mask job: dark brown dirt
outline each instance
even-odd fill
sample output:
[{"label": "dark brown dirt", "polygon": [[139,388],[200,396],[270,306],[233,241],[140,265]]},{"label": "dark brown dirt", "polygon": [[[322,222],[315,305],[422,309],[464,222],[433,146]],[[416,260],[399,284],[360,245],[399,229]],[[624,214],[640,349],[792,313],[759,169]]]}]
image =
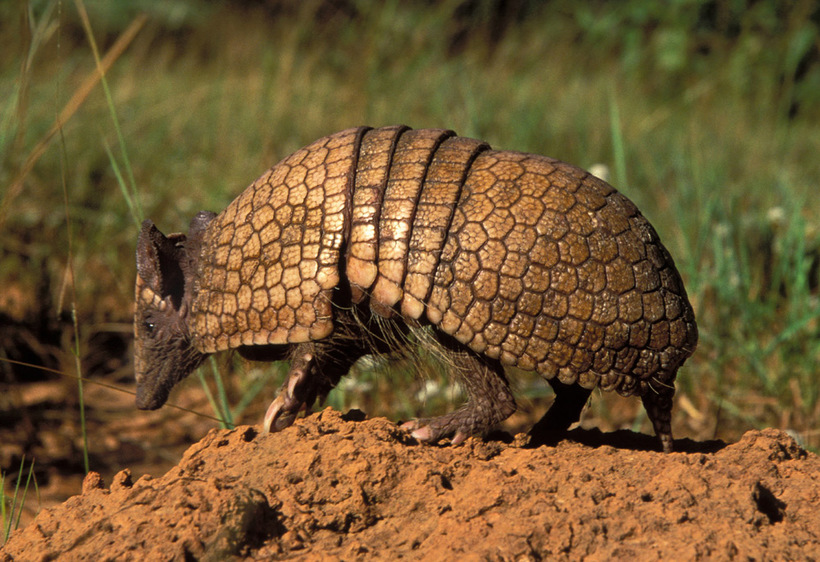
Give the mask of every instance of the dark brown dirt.
[{"label": "dark brown dirt", "polygon": [[525,448],[523,435],[510,442],[470,439],[461,447],[418,445],[386,418],[367,419],[356,410],[344,416],[328,408],[277,434],[262,434],[249,425],[232,430],[213,430],[187,450],[179,464],[161,477],[144,476],[132,483],[128,469],[116,475],[108,488],[96,472],[85,477],[82,494],[40,512],[33,522],[15,533],[0,553],[0,560],[45,560],[60,556],[74,560],[294,559],[314,560],[395,559],[539,560],[544,559],[812,559],[820,556],[820,457],[802,449],[786,434],[774,429],[747,432],[738,443],[676,441],[679,452],[668,455],[652,451],[654,439],[624,431],[609,433],[576,429],[553,447]]}]

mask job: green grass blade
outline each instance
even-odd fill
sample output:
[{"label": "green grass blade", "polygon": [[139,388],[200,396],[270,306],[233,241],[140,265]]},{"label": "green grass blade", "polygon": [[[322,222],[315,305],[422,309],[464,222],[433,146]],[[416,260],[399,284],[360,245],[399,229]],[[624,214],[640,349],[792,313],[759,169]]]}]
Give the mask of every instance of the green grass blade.
[{"label": "green grass blade", "polygon": [[5,494],[5,474],[0,471],[0,533],[2,533],[2,541],[3,545],[8,539],[7,528],[7,523],[9,515],[7,511],[7,498]]},{"label": "green grass blade", "polygon": [[4,542],[7,540],[11,533],[12,529],[12,524],[15,518],[15,512],[18,507],[17,499],[25,463],[25,455],[23,455],[18,473],[18,476],[15,485],[14,493],[11,504],[11,509],[8,518],[5,522],[6,526],[4,530]]},{"label": "green grass blade", "polygon": [[621,125],[620,113],[613,86],[610,90],[609,116],[610,118],[610,128],[613,156],[614,174],[615,185],[620,189],[626,189],[627,185],[626,161],[624,144],[623,131]]},{"label": "green grass blade", "polygon": [[224,429],[233,429],[231,414],[229,408],[225,409],[226,399],[224,396],[224,388],[218,389],[222,386],[215,361],[212,357],[210,364],[214,374],[214,379],[218,381],[217,384],[219,397],[219,401],[215,398],[208,385],[204,372],[204,367],[197,368],[197,376],[204,391],[211,407],[219,421],[220,426]]},{"label": "green grass blade", "polygon": [[7,539],[6,530],[7,513],[6,508],[5,483],[5,474],[0,470],[0,531],[3,535],[3,543],[5,543]]},{"label": "green grass blade", "polygon": [[114,102],[107,79],[103,70],[102,62],[88,15],[82,0],[75,0],[75,5],[82,21],[85,32],[93,53],[94,58],[100,75],[100,80],[114,127],[117,136],[120,153],[128,180],[127,186],[131,193],[128,199],[136,210],[136,214],[132,209],[135,219],[135,225],[139,227],[143,213],[130,160]]},{"label": "green grass blade", "polygon": [[220,408],[221,416],[224,421],[224,427],[230,429],[234,427],[233,418],[229,402],[223,382],[220,370],[213,356],[210,359],[213,374],[217,389],[217,393],[220,403]]},{"label": "green grass blade", "polygon": [[249,405],[269,383],[275,380],[284,380],[289,364],[285,361],[277,361],[269,367],[272,373],[264,373],[254,379],[250,385],[245,390],[236,406],[234,407],[233,412],[235,418],[239,417]]},{"label": "green grass blade", "polygon": [[125,200],[135,224],[139,226],[141,222],[141,210],[138,208],[139,202],[137,198],[133,197],[123,176],[118,163],[107,142],[103,139],[103,144],[113,171],[117,180],[117,184]]},{"label": "green grass blade", "polygon": [[225,428],[225,423],[221,414],[219,406],[215,400],[205,378],[203,371],[203,367],[200,367],[197,371],[197,375],[201,385],[205,393],[209,403],[212,409],[215,413],[221,426]]},{"label": "green grass blade", "polygon": [[82,370],[82,358],[80,346],[81,342],[77,309],[76,277],[74,267],[74,256],[72,223],[68,193],[67,176],[67,151],[61,126],[58,130],[60,145],[60,171],[64,208],[64,216],[66,228],[67,248],[67,261],[70,284],[69,285],[71,300],[71,312],[74,341],[72,348],[77,375],[78,391],[78,401],[81,429],[83,441],[83,456],[85,473],[89,473],[88,439],[85,412],[84,394]]},{"label": "green grass blade", "polygon": [[[5,475],[0,471],[0,528],[2,531],[2,544],[6,543],[12,531],[19,528],[23,507],[25,503],[28,490],[32,483],[33,469],[36,459],[32,459],[29,469],[25,485],[22,491],[22,497],[18,503],[18,497],[20,490],[20,485],[25,467],[25,454],[21,460],[18,476],[15,486],[14,496],[11,499],[11,503],[10,510],[7,505],[8,499],[5,494]],[[39,499],[39,490],[35,478],[33,482]]]},{"label": "green grass blade", "polygon": [[16,520],[14,524],[15,529],[19,528],[19,525],[22,513],[22,508],[25,504],[27,493],[32,480],[33,470],[35,459],[32,459],[29,469],[27,478],[25,486],[23,490],[23,495],[20,502],[20,508],[18,511]]}]

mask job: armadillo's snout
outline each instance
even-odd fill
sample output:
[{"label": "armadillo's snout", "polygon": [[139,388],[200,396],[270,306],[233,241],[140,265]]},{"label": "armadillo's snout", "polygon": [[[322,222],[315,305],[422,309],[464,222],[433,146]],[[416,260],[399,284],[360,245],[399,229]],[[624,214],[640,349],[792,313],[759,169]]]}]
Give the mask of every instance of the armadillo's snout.
[{"label": "armadillo's snout", "polygon": [[145,410],[155,410],[161,407],[167,401],[169,390],[163,389],[149,389],[147,385],[138,383],[136,393],[136,405],[138,409]]},{"label": "armadillo's snout", "polygon": [[155,410],[161,407],[166,402],[173,384],[162,383],[168,378],[163,376],[163,372],[146,372],[144,366],[146,363],[138,351],[135,355],[136,405],[138,409],[147,410]]}]

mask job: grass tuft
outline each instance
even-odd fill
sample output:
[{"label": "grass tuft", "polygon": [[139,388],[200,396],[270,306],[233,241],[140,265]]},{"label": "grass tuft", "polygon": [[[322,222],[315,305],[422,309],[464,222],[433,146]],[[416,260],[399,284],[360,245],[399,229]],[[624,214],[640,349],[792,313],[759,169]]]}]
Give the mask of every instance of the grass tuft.
[{"label": "grass tuft", "polygon": [[16,530],[19,526],[22,513],[22,508],[25,503],[29,487],[33,483],[39,498],[39,490],[37,486],[36,478],[33,479],[33,471],[35,460],[31,461],[25,483],[22,489],[22,495],[18,497],[25,467],[25,455],[21,460],[17,478],[15,484],[13,496],[9,499],[5,494],[5,475],[0,471],[0,532],[2,532],[3,544],[8,541],[12,531]]}]

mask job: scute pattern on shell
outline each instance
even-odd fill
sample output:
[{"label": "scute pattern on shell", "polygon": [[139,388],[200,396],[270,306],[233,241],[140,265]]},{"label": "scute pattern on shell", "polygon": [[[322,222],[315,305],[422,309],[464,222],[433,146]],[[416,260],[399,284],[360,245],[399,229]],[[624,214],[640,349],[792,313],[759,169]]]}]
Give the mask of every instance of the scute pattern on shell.
[{"label": "scute pattern on shell", "polygon": [[333,292],[341,283],[349,287],[352,304],[366,302],[377,315],[431,324],[480,354],[563,382],[615,390],[623,394],[645,394],[652,384],[672,383],[678,366],[693,352],[697,337],[694,315],[674,263],[652,227],[631,202],[606,183],[580,169],[544,156],[493,150],[484,142],[455,136],[452,131],[398,127],[349,129],[322,139],[284,159],[255,182],[209,225],[202,252],[193,311],[193,342],[201,351],[209,353],[242,345],[299,343],[324,338],[333,331]]},{"label": "scute pattern on shell", "polygon": [[212,221],[204,241],[193,311],[193,344],[204,352],[210,353],[243,345],[296,343],[324,338],[333,331],[331,293],[339,282],[339,252],[343,242],[351,183],[362,129],[351,129],[323,138],[289,156],[263,175]]},{"label": "scute pattern on shell", "polygon": [[435,275],[434,288],[428,303],[428,318],[475,351],[517,367],[590,388],[596,385],[632,394],[637,380],[644,381],[681,363],[693,347],[694,318],[673,263],[650,224],[629,201],[608,184],[575,167],[545,157],[519,153],[487,151],[476,158],[465,181]]}]

